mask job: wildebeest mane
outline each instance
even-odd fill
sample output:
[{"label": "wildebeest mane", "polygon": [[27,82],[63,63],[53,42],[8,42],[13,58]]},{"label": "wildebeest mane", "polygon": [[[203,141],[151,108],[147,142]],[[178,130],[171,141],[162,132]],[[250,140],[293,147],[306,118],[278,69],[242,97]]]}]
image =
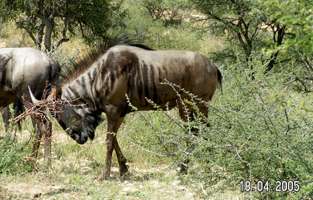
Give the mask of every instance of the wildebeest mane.
[{"label": "wildebeest mane", "polygon": [[135,43],[129,43],[131,44],[126,44],[126,45],[140,48],[146,50],[154,51],[155,50],[143,44]]},{"label": "wildebeest mane", "polygon": [[141,48],[141,49],[153,51],[154,49],[151,48],[143,44],[135,43],[121,43],[113,44],[103,43],[94,48],[92,48],[86,55],[81,58],[78,59],[78,61],[74,62],[71,67],[66,67],[63,72],[62,77],[62,84],[68,83],[70,81],[74,79],[84,72],[101,56],[107,52],[107,50],[114,46],[119,45],[126,45]]}]

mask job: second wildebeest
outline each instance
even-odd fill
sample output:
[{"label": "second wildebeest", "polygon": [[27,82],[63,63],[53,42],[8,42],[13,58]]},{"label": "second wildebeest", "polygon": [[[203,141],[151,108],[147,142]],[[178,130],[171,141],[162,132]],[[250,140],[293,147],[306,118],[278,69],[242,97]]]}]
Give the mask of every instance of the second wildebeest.
[{"label": "second wildebeest", "polygon": [[[57,120],[66,132],[75,140],[80,144],[84,144],[89,138],[94,139],[95,129],[101,121],[101,112],[106,113],[108,123],[106,139],[107,147],[105,166],[101,178],[108,178],[110,174],[112,155],[113,149],[115,149],[119,165],[120,175],[122,176],[127,172],[128,168],[126,164],[126,160],[117,141],[116,134],[126,114],[133,111],[130,106],[128,101],[139,110],[150,110],[156,108],[147,100],[150,99],[162,108],[171,108],[178,106],[180,115],[183,120],[188,120],[181,99],[189,99],[188,95],[178,95],[171,85],[163,84],[163,82],[168,82],[180,87],[205,101],[211,100],[218,85],[221,84],[222,78],[221,74],[217,67],[204,56],[198,53],[187,51],[181,51],[167,50],[153,51],[138,47],[126,45],[118,45],[106,50],[99,50],[88,56],[77,64],[86,70],[79,70],[72,74],[62,85],[55,97],[71,103],[64,104],[63,112],[56,114]],[[199,104],[200,113],[207,117],[208,111],[206,106]],[[190,114],[196,113],[191,107]]]},{"label": "second wildebeest", "polygon": [[[5,107],[12,103],[23,99],[24,98],[30,100],[28,88],[31,88],[36,98],[42,99],[45,90],[53,85],[57,84],[60,68],[58,64],[45,53],[33,48],[0,48],[0,107]],[[33,119],[36,123],[37,132],[33,148],[32,156],[37,157],[40,142],[43,132],[45,135],[45,157],[46,159],[50,157],[51,145],[51,122],[45,120],[40,120],[33,117]],[[20,102],[23,104],[26,102]]]}]

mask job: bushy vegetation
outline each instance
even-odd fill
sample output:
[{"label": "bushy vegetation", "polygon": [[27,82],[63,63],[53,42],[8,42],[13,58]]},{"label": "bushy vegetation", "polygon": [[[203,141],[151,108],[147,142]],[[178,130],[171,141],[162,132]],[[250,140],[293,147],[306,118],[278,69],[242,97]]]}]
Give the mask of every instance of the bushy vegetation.
[{"label": "bushy vegetation", "polygon": [[261,76],[257,78],[254,82],[250,82],[244,79],[238,73],[228,74],[228,70],[225,75],[232,81],[226,83],[225,91],[209,109],[211,126],[201,132],[199,140],[197,137],[196,149],[192,157],[195,162],[194,175],[201,180],[208,189],[222,180],[223,184],[222,190],[227,185],[234,187],[239,187],[240,180],[263,181],[270,181],[273,190],[276,181],[283,180],[299,180],[302,188],[301,193],[292,193],[266,192],[256,195],[270,198],[279,197],[287,197],[297,199],[300,197],[309,197],[312,187],[311,183],[312,177],[312,114],[306,111],[312,109],[311,105],[305,103],[310,97],[303,96],[299,97],[297,93],[291,92],[289,86],[284,86],[280,76],[276,75],[267,77]]},{"label": "bushy vegetation", "polygon": [[[209,110],[208,127],[199,121],[184,124],[174,115],[162,112],[138,116],[144,125],[136,129],[131,135],[132,140],[139,142],[144,147],[163,156],[172,156],[177,164],[187,157],[191,159],[189,175],[183,178],[187,184],[192,183],[201,189],[203,195],[208,197],[218,190],[226,190],[230,188],[240,190],[239,184],[241,180],[249,180],[253,182],[262,181],[269,181],[273,191],[277,181],[290,180],[300,181],[301,191],[297,193],[280,193],[275,191],[260,193],[250,193],[256,197],[278,198],[287,197],[292,199],[309,198],[312,193],[312,172],[313,168],[312,129],[312,104],[308,103],[312,95],[300,94],[292,90],[292,86],[284,83],[283,75],[279,74],[264,76],[262,70],[257,73],[254,81],[250,82],[249,71],[244,76],[235,69],[239,66],[231,66],[230,69],[224,71],[226,81],[223,88],[223,94],[219,93],[213,103],[210,103]],[[187,151],[186,140],[193,143],[194,148],[193,152]],[[189,134],[192,126],[200,130],[196,136]],[[146,126],[152,130],[147,131]]]}]

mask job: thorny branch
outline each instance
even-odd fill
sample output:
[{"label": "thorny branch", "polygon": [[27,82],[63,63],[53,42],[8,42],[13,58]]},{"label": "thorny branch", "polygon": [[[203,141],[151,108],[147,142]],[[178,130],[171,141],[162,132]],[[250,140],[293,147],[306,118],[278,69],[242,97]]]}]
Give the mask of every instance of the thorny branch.
[{"label": "thorny branch", "polygon": [[47,119],[47,111],[49,111],[52,113],[60,112],[62,107],[63,104],[64,106],[64,102],[61,100],[43,100],[36,104],[30,103],[32,102],[25,101],[25,108],[26,108],[24,112],[13,119],[12,120],[13,123],[18,123],[18,122],[23,120],[24,119],[28,116],[31,116],[42,119]]},{"label": "thorny branch", "polygon": [[63,108],[65,105],[76,106],[82,106],[80,105],[76,105],[72,104],[77,100],[70,101],[58,99],[50,99],[48,98],[44,100],[40,100],[38,103],[34,104],[28,101],[24,100],[25,104],[25,108],[26,108],[24,112],[13,119],[10,120],[14,123],[18,123],[18,122],[23,120],[27,117],[29,116],[41,119],[49,120],[49,117],[52,113],[52,116],[54,116],[58,113],[59,113],[63,112]]}]

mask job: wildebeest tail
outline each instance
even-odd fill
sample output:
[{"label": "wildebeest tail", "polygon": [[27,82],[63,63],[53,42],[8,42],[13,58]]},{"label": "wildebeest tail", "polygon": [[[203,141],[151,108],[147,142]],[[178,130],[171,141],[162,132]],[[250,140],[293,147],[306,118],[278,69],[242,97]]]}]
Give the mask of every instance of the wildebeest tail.
[{"label": "wildebeest tail", "polygon": [[223,77],[221,72],[217,67],[217,74],[218,82],[220,86],[222,92],[222,83]]}]

